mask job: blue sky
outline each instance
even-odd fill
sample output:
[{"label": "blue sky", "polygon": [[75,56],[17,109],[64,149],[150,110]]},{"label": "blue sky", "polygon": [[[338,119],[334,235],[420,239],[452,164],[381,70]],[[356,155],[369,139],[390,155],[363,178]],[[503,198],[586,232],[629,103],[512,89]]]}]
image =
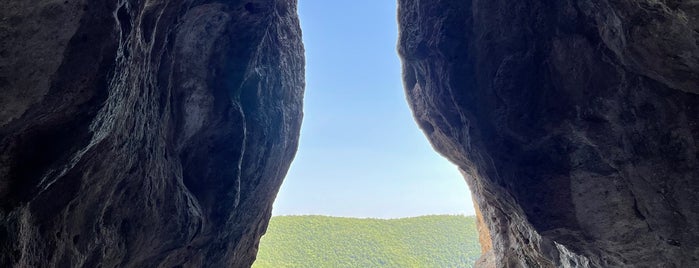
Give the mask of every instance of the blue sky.
[{"label": "blue sky", "polygon": [[402,89],[400,62],[396,51],[397,29],[395,0],[355,0],[351,1],[321,0],[299,0],[299,9],[306,51],[306,77],[305,114],[298,153],[283,184],[274,206],[273,215],[317,214],[352,217],[396,218],[430,214],[474,214],[470,195],[467,185],[455,166],[434,151],[412,118]]}]

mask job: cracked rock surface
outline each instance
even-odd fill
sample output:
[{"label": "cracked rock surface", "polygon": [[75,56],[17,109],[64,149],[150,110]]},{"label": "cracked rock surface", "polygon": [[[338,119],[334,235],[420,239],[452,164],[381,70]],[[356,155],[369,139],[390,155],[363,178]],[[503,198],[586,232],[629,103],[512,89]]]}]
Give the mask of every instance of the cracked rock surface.
[{"label": "cracked rock surface", "polygon": [[490,239],[479,265],[483,267],[699,267],[699,5],[691,1],[653,0],[399,0],[400,50],[403,61],[405,89],[415,118],[436,149],[460,167],[472,189]]},{"label": "cracked rock surface", "polygon": [[129,0],[125,1],[33,0],[29,1],[4,1],[0,14],[0,223],[0,267],[247,267],[254,261],[258,242],[267,225],[273,200],[296,150],[302,112],[304,58],[295,0],[201,1]]}]

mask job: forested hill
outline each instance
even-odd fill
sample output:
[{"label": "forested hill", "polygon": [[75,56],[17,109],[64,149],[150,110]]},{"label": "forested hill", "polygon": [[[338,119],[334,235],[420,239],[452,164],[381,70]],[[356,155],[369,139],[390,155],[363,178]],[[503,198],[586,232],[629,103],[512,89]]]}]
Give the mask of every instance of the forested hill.
[{"label": "forested hill", "polygon": [[278,216],[271,219],[267,233],[262,239],[254,268],[309,267],[471,267],[480,254],[475,217],[440,215],[398,219],[366,219],[319,216]]}]

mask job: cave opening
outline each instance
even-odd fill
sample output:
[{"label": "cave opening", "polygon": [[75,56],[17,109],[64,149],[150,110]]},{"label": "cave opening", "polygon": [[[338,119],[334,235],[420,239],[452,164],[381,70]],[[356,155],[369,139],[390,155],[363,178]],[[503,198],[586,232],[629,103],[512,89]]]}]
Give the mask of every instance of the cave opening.
[{"label": "cave opening", "polygon": [[[421,234],[428,236],[435,235],[415,228],[425,227],[432,231],[443,230],[443,237],[417,242],[425,247],[419,251],[429,252],[429,247],[454,249],[453,259],[443,263],[429,263],[437,266],[471,265],[480,254],[474,218],[475,213],[468,186],[456,166],[435,152],[415,122],[405,98],[401,76],[401,65],[396,49],[397,38],[396,3],[391,1],[357,0],[350,4],[320,0],[301,0],[298,7],[306,54],[306,91],[304,101],[304,118],[298,152],[274,204],[273,216],[266,235],[262,238],[255,267],[273,267],[280,262],[311,262],[315,266],[346,264],[350,267],[374,266],[378,264],[418,264],[422,260],[406,258],[404,263],[394,261],[391,253],[378,257],[362,250],[388,246],[394,250],[403,249],[398,244],[415,243]],[[411,224],[400,231],[412,232],[415,236],[399,241],[383,241],[397,238],[376,232],[376,228],[387,231]],[[404,248],[404,255],[421,255]],[[374,230],[359,234],[349,229]],[[346,243],[337,244],[337,240],[351,240]],[[430,256],[426,258],[438,259],[444,256]],[[460,243],[445,247],[444,243]]]}]

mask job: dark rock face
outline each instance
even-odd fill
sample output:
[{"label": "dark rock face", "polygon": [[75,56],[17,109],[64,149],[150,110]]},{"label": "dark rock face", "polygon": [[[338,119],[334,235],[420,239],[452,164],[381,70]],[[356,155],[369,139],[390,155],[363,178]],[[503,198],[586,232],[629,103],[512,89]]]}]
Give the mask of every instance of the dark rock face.
[{"label": "dark rock face", "polygon": [[699,59],[699,6],[688,1],[652,0],[530,0],[514,1],[492,0],[399,0],[400,42],[399,49],[403,60],[406,91],[416,119],[436,149],[460,167],[466,176],[490,233],[492,247],[480,264],[501,267],[699,267]]},{"label": "dark rock face", "polygon": [[158,0],[132,1],[37,1],[4,1],[0,14],[0,217],[0,267],[246,267],[254,261],[257,245],[270,216],[272,202],[295,153],[302,114],[303,76],[303,50],[295,0],[165,1]]}]

